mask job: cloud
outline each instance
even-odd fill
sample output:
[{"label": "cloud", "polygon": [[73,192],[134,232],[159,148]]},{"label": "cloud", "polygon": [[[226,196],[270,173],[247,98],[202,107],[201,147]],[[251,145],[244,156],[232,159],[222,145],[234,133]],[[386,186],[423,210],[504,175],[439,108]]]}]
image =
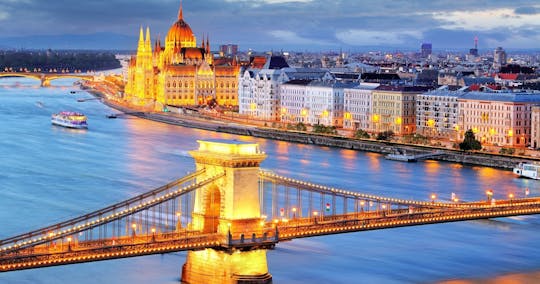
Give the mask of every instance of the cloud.
[{"label": "cloud", "polygon": [[330,43],[328,42],[308,38],[300,36],[294,32],[285,30],[273,30],[275,31],[270,31],[269,34],[282,43],[307,45],[330,45]]},{"label": "cloud", "polygon": [[[203,33],[210,35],[213,47],[221,43],[238,43],[242,49],[249,47],[263,49],[280,45],[284,48],[291,46],[317,48],[318,44],[323,48],[333,45],[403,45],[417,47],[423,41],[429,41],[431,36],[435,36],[442,43],[453,44],[450,37],[459,38],[456,42],[469,42],[471,33],[478,34],[495,42],[503,42],[508,36],[500,35],[498,31],[511,29],[511,33],[519,34],[531,27],[540,23],[540,17],[538,0],[498,0],[468,1],[442,0],[435,1],[413,0],[334,0],[199,0],[183,2],[184,18],[199,39]],[[153,39],[159,33],[163,37],[176,19],[180,0],[96,0],[75,2],[71,0],[0,0],[0,32],[1,36],[68,34],[84,34],[110,32],[131,36],[137,36],[139,26],[150,26]],[[431,34],[431,29],[441,32],[440,36]],[[531,44],[527,47],[538,47],[538,43]],[[530,41],[520,40],[523,45]]]},{"label": "cloud", "polygon": [[4,11],[0,11],[0,21],[7,20],[10,16],[10,14]]},{"label": "cloud", "polygon": [[486,9],[479,11],[463,11],[441,12],[436,12],[432,14],[434,19],[441,21],[442,25],[439,27],[450,29],[459,29],[484,31],[510,27],[514,28],[525,27],[529,26],[532,23],[536,23],[540,22],[540,17],[535,14],[523,14],[517,15],[514,9],[504,8],[506,9]]},{"label": "cloud", "polygon": [[516,14],[531,15],[540,14],[540,8],[538,7],[534,7],[531,6],[527,7],[519,7],[514,10],[515,15]]},{"label": "cloud", "polygon": [[386,45],[400,45],[406,43],[412,39],[416,39],[417,40],[422,38],[422,33],[418,31],[401,31],[403,32],[395,31],[383,31],[361,30],[350,29],[350,30],[341,31],[336,33],[336,37],[343,42],[350,45],[364,46],[375,45],[380,45],[382,42]]}]

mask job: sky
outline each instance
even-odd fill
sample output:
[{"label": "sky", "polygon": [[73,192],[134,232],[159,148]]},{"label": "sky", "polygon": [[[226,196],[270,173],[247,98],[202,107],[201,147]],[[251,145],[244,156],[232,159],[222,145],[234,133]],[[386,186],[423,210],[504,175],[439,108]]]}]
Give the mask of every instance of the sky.
[{"label": "sky", "polygon": [[[474,36],[479,36],[479,49],[490,49],[499,46],[509,49],[540,49],[540,1],[534,0],[331,0],[183,0],[184,18],[199,40],[203,35],[209,35],[212,45],[231,43],[238,44],[241,50],[253,49],[258,50],[316,50],[357,49],[374,46],[419,48],[423,42],[433,43],[433,49],[472,48]],[[19,37],[49,39],[49,45],[53,48],[59,36],[70,35],[85,36],[105,33],[104,40],[110,42],[110,48],[126,49],[135,48],[140,26],[150,26],[153,40],[159,35],[164,38],[170,26],[176,21],[180,0],[0,0],[0,39],[10,37],[11,43]],[[122,42],[111,40],[114,36],[127,39]],[[106,41],[100,44],[107,46]]]}]

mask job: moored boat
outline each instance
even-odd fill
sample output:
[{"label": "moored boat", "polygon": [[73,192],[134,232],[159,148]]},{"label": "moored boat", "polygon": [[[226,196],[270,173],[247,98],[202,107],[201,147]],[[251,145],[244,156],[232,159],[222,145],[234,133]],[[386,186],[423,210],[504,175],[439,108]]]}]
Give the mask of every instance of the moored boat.
[{"label": "moored boat", "polygon": [[84,129],[88,128],[87,121],[87,117],[82,113],[66,111],[62,111],[51,116],[51,124],[69,128]]},{"label": "moored boat", "polygon": [[515,174],[521,177],[524,177],[538,180],[539,178],[540,180],[540,164],[524,163],[519,163],[513,170],[514,174]]}]

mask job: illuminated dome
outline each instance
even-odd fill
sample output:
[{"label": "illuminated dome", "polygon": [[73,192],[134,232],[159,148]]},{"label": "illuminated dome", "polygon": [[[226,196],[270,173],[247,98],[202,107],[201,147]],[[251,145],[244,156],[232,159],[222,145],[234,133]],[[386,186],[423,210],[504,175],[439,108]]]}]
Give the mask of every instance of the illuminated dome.
[{"label": "illuminated dome", "polygon": [[190,27],[183,19],[183,13],[181,6],[178,15],[178,19],[172,26],[169,30],[166,39],[166,48],[174,48],[175,45],[179,47],[196,47],[196,39]]}]

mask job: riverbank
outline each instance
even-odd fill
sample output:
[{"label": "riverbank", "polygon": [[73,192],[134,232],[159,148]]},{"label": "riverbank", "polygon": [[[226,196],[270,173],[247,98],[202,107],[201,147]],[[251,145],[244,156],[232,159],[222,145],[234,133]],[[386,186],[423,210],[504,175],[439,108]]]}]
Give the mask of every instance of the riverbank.
[{"label": "riverbank", "polygon": [[435,157],[428,158],[434,160],[452,162],[470,165],[476,165],[507,169],[511,169],[521,162],[540,162],[540,158],[496,154],[479,152],[470,152],[431,146],[407,144],[367,139],[359,139],[336,136],[329,136],[306,132],[288,131],[274,128],[253,126],[218,120],[195,113],[184,114],[174,113],[159,113],[143,110],[134,109],[127,105],[107,99],[103,94],[95,90],[86,90],[95,96],[102,98],[105,105],[130,115],[163,123],[218,132],[291,142],[321,146],[333,147],[384,154],[394,153],[399,150],[411,155],[430,153],[441,153]]}]

